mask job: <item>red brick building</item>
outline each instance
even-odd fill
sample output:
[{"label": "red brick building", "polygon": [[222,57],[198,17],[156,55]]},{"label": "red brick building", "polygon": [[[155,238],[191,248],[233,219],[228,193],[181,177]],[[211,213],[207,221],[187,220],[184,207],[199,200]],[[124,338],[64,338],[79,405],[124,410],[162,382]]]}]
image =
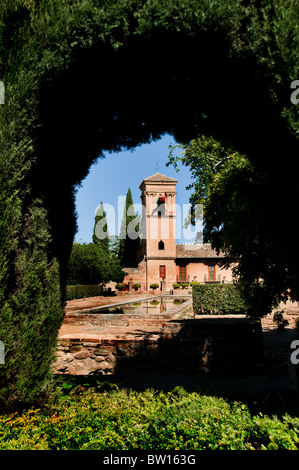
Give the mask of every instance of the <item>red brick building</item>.
[{"label": "red brick building", "polygon": [[125,284],[141,283],[141,290],[149,290],[151,284],[157,283],[163,291],[168,292],[173,289],[173,284],[179,282],[191,282],[195,280],[201,283],[216,282],[232,282],[232,270],[219,267],[223,255],[218,256],[209,244],[177,244],[176,239],[176,188],[177,180],[158,173],[142,180],[140,187],[143,210],[142,219],[143,237],[138,259],[138,268],[127,267],[123,270],[127,273],[124,280]]}]

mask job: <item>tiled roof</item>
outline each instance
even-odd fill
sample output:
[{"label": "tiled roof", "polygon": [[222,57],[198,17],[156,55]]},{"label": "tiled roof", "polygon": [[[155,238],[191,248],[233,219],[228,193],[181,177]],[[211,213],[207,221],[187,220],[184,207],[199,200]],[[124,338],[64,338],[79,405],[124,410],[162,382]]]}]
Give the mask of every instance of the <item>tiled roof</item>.
[{"label": "tiled roof", "polygon": [[224,258],[224,254],[221,253],[220,252],[218,256],[216,250],[212,249],[210,244],[193,244],[187,245],[189,244],[183,245],[177,244],[176,247],[176,257],[179,258]]},{"label": "tiled roof", "polygon": [[161,182],[176,182],[179,181],[174,178],[170,177],[169,177],[158,172],[153,175],[144,179],[144,181]]}]

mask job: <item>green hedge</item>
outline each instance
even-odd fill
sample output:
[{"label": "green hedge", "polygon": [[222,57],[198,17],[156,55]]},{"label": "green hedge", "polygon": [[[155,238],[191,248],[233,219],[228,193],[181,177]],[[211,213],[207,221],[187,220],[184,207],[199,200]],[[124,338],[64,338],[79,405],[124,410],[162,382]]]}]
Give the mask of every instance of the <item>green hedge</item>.
[{"label": "green hedge", "polygon": [[[167,131],[180,135],[184,142],[190,134],[190,127],[202,122],[201,109],[196,102],[185,102],[185,86],[179,80],[176,89],[178,116],[187,113],[190,119],[176,119],[172,126],[172,96],[167,98],[158,108],[145,100],[144,109],[149,126],[134,126],[140,99],[138,93],[132,94],[129,108],[126,96],[148,81],[151,95],[157,102],[161,87],[172,82],[171,77],[182,76],[178,64],[187,51],[190,57],[195,57],[199,46],[206,37],[211,37],[207,57],[214,51],[221,40],[225,47],[219,51],[231,75],[235,72],[237,62],[254,77],[252,95],[262,97],[261,82],[269,91],[260,104],[266,119],[272,119],[263,140],[258,133],[253,132],[250,148],[258,148],[266,165],[273,162],[272,175],[280,168],[280,149],[267,144],[274,128],[281,125],[280,146],[289,150],[289,169],[294,155],[298,155],[293,141],[298,130],[298,106],[285,106],[286,77],[299,77],[298,51],[296,47],[298,35],[296,2],[263,2],[260,11],[256,2],[235,2],[216,0],[201,2],[183,0],[177,1],[110,0],[106,1],[50,0],[28,1],[14,0],[0,3],[0,78],[5,84],[5,105],[0,105],[0,311],[0,339],[5,341],[5,365],[0,367],[0,402],[28,403],[40,396],[42,403],[51,386],[52,365],[56,352],[57,335],[63,319],[61,291],[65,291],[67,264],[76,230],[75,198],[76,189],[86,176],[90,167],[103,152],[113,152],[126,145],[129,149],[147,141],[151,132],[154,138]],[[99,79],[90,81],[90,94],[95,100],[91,103],[86,93],[77,93],[76,113],[70,100],[78,90],[77,81],[68,79],[81,70],[93,70],[95,58],[99,58]],[[158,78],[152,81],[144,64],[152,58],[159,65],[165,56],[174,57],[179,49],[177,63],[162,64]],[[242,109],[239,105],[239,94],[230,89],[227,97],[231,105],[228,121]],[[198,62],[188,60],[189,70],[181,77],[191,76],[190,89],[200,77],[197,73]],[[139,43],[143,44],[144,62],[139,66],[136,62],[136,48]],[[111,99],[111,84],[119,90],[116,99]],[[109,64],[123,63],[123,74]],[[248,136],[244,133],[237,142],[246,144]],[[203,68],[210,63],[202,55],[200,59]],[[98,138],[98,126],[103,126],[103,139]],[[250,33],[243,32],[243,25],[249,23]],[[131,77],[130,86],[127,91],[126,75]],[[163,123],[157,116],[163,109]],[[163,52],[158,46],[163,36]],[[102,103],[101,116],[98,111],[98,103]],[[214,107],[212,99],[207,112]],[[244,106],[244,117],[250,114]],[[211,129],[204,129],[208,136]],[[107,93],[100,92],[106,87]]]},{"label": "green hedge", "polygon": [[[252,412],[247,404],[236,401],[228,401],[221,397],[210,396],[195,392],[188,393],[181,386],[167,392],[148,389],[142,392],[113,389],[114,384],[106,383],[99,384],[100,391],[86,388],[86,385],[72,388],[69,379],[57,393],[55,401],[46,406],[35,408],[18,413],[0,415],[0,450],[40,450],[53,451],[57,450],[90,451],[134,451],[145,450],[162,451],[171,456],[172,462],[184,464],[184,456],[180,454],[173,454],[174,450],[188,451],[213,450],[241,451],[252,450],[299,450],[299,418],[284,411],[278,415],[259,411]],[[270,404],[268,397],[266,404]]]},{"label": "green hedge", "polygon": [[79,299],[81,298],[98,296],[103,294],[103,287],[98,285],[71,285],[66,287],[66,296],[67,300]]},{"label": "green hedge", "polygon": [[246,305],[242,298],[236,285],[234,284],[215,284],[211,285],[204,284],[193,287],[193,308],[195,314],[246,314]]}]

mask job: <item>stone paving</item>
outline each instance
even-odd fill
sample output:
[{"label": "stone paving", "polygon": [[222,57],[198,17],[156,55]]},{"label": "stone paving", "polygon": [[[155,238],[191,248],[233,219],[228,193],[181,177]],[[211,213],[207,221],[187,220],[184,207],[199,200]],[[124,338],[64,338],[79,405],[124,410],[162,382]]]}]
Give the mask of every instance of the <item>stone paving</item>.
[{"label": "stone paving", "polygon": [[[86,299],[80,299],[67,302],[65,309],[66,318],[60,330],[58,340],[64,342],[80,341],[84,342],[88,341],[97,343],[115,341],[139,341],[143,338],[154,338],[161,333],[161,319],[149,322],[136,318],[134,322],[124,318],[123,325],[106,326],[94,325],[88,318],[86,311],[106,305],[119,304],[131,301],[138,302],[143,299],[152,297],[152,294],[128,294],[111,297],[97,297]],[[298,329],[296,325],[299,318],[299,308],[297,303],[281,304],[280,309],[284,310],[284,318],[288,321],[288,325],[280,332],[273,320],[273,313],[261,319],[265,357],[269,366],[270,376],[234,378],[221,378],[218,384],[217,377],[211,378],[200,377],[202,378],[181,377],[182,385],[189,381],[191,387],[194,382],[199,384],[198,380],[208,387],[213,385],[231,389],[238,387],[251,389],[274,390],[297,390],[285,371],[281,374],[275,370],[272,375],[276,365],[286,360],[290,352],[290,345],[293,340],[298,338]],[[146,375],[142,380],[144,385],[159,384],[163,386],[171,385],[173,380],[177,385],[180,381],[178,377],[159,377]],[[78,312],[85,311],[83,322],[78,321]],[[135,377],[137,387],[141,377]],[[76,324],[72,320],[73,315],[77,317]],[[134,377],[129,379],[134,383]],[[99,360],[105,359],[99,356]]]},{"label": "stone paving", "polygon": [[117,306],[127,302],[141,302],[139,301],[153,298],[153,294],[129,294],[112,297],[97,297],[86,299],[80,299],[67,302],[65,309],[65,319],[59,331],[59,339],[77,338],[82,340],[95,339],[117,339],[121,338],[126,339],[131,339],[144,336],[160,334],[161,332],[162,324],[173,316],[173,311],[168,314],[155,315],[148,319],[147,317],[135,315],[123,315],[120,317],[113,318],[113,314],[109,316],[106,323],[103,319],[101,324],[98,323],[98,316],[92,313],[89,316],[87,312],[95,310],[99,307],[108,306]]},{"label": "stone paving", "polygon": [[[286,343],[296,337],[296,323],[299,319],[299,307],[297,302],[295,303],[288,302],[287,304],[281,304],[280,309],[284,310],[284,318],[288,321],[288,325],[285,327],[283,332],[279,332],[276,325],[273,320],[273,313],[261,319],[263,333],[275,332],[268,341],[269,347],[273,346]],[[126,293],[110,297],[93,297],[85,299],[78,299],[66,302],[65,310],[66,318],[76,312],[85,312],[100,307],[132,301],[136,302],[153,297],[153,293],[147,294],[143,293],[139,294],[135,293],[134,294]],[[66,336],[70,337],[75,334],[83,334],[84,331],[90,335],[103,335],[104,331],[111,337],[111,332],[108,333],[107,328],[97,326],[96,331],[91,321],[89,327],[78,322],[74,323],[70,318],[70,322],[65,320],[59,332],[59,339]],[[113,333],[118,335],[126,330],[129,334],[129,331],[135,332],[136,330],[141,332],[140,328],[141,324],[136,320],[135,326],[132,321],[129,325],[128,320],[124,320],[125,323],[119,329],[114,329]],[[148,332],[156,329],[156,325],[146,325],[142,321],[142,328]]]}]

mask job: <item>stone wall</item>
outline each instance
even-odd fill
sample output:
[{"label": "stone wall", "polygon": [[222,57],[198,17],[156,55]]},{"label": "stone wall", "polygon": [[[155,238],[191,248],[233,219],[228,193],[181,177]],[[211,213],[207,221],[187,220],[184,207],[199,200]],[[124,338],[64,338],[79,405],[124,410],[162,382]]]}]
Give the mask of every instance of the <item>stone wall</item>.
[{"label": "stone wall", "polygon": [[88,375],[92,374],[105,375],[112,375],[143,372],[141,373],[172,374],[178,373],[202,375],[210,374],[215,375],[228,374],[249,375],[257,371],[263,359],[263,348],[262,331],[260,322],[252,322],[242,317],[237,318],[202,316],[201,318],[185,320],[174,319],[161,324],[161,328],[151,331],[135,331],[119,337],[109,338],[65,338],[59,340],[57,361],[54,366],[54,372],[58,374]]},{"label": "stone wall", "polygon": [[58,346],[57,361],[54,367],[54,373],[59,374],[84,375],[91,375],[95,374],[102,375],[108,375],[121,373],[122,369],[120,366],[122,362],[127,362],[137,357],[146,356],[150,357],[158,348],[158,338],[154,337],[148,340],[132,339],[103,339],[105,340],[86,338],[79,339],[73,338],[60,340]]},{"label": "stone wall", "polygon": [[235,317],[231,316],[217,316],[201,315],[192,320],[175,320],[165,324],[162,332],[160,352],[160,364],[163,371],[180,372],[186,371],[190,373],[204,375],[208,374],[217,375],[229,374],[246,375],[258,372],[263,361],[263,335],[260,321],[251,321],[242,316]]}]

